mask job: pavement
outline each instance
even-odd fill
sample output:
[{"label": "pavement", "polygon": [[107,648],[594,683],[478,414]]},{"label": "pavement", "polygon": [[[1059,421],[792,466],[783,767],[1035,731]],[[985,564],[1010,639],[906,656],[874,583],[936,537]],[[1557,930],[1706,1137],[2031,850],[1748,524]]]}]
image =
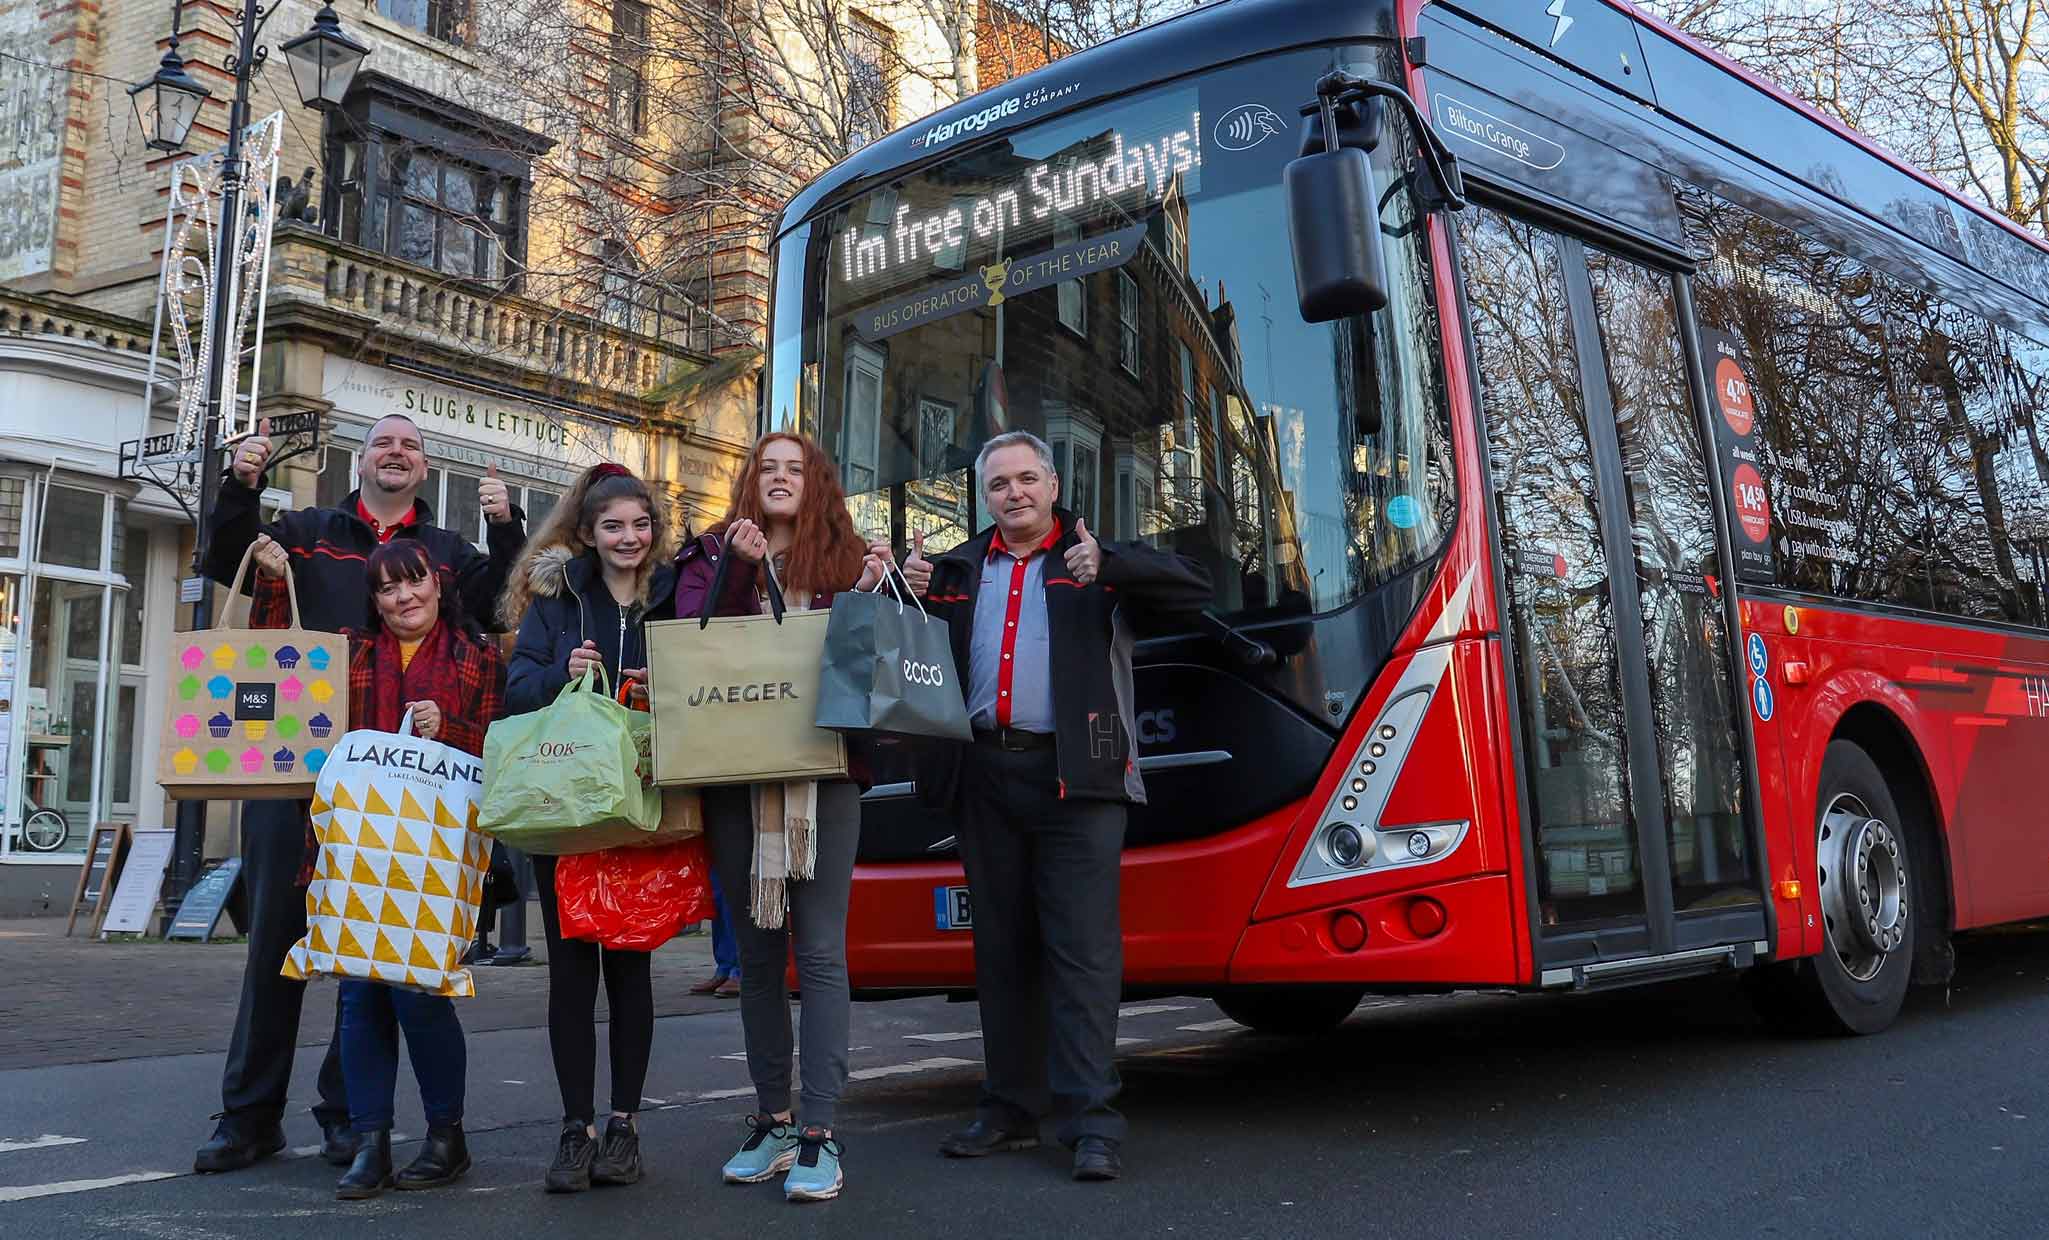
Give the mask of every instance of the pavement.
[{"label": "pavement", "polygon": [[[1194,997],[1128,1002],[1120,1013],[1122,1104],[1133,1123],[1125,1178],[1115,1185],[1074,1185],[1058,1146],[964,1163],[937,1158],[934,1145],[972,1111],[980,1071],[975,1007],[930,999],[856,1005],[852,1081],[840,1118],[849,1187],[836,1203],[792,1207],[772,1184],[734,1188],[717,1182],[751,1102],[734,1007],[675,997],[703,946],[687,939],[657,955],[657,1041],[641,1122],[649,1177],[637,1186],[552,1198],[538,1186],[560,1122],[541,1013],[542,969],[487,971],[462,1014],[471,1031],[468,1127],[476,1168],[454,1188],[349,1205],[332,1200],[335,1171],[309,1155],[318,1133],[304,1109],[318,1055],[300,1054],[288,1130],[294,1154],[230,1176],[196,1177],[188,1169],[216,1097],[220,1054],[162,1042],[123,1057],[48,1058],[0,1073],[0,1237],[259,1237],[649,1234],[1075,1236],[1901,1236],[2038,1237],[2049,1233],[2049,1077],[2049,927],[1964,938],[1952,986],[1915,992],[1894,1029],[1866,1039],[1783,1038],[1764,1031],[1728,978],[1585,996],[1466,995],[1371,999],[1336,1033],[1312,1039],[1252,1034]],[[11,1043],[50,1043],[63,1019],[103,1019],[98,1048],[145,1045],[106,1018],[135,1010],[200,1038],[207,1022],[169,1009],[232,998],[231,946],[67,945],[0,936],[0,959],[73,951],[68,987],[46,1011],[24,1006],[13,974],[1,1015]],[[400,1074],[401,1159],[423,1128],[408,1074]],[[116,1002],[91,980],[103,965],[155,992]]]}]

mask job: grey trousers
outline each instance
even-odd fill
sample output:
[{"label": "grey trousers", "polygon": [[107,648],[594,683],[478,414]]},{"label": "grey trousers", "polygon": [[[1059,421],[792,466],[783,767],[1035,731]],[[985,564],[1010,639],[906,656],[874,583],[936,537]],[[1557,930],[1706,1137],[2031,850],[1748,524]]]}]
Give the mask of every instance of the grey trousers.
[{"label": "grey trousers", "polygon": [[848,1074],[850,999],[846,955],[846,928],[851,881],[860,829],[859,791],[853,783],[841,781],[820,784],[818,791],[818,852],[814,879],[789,884],[789,911],[785,927],[771,930],[756,927],[750,914],[751,868],[754,837],[749,786],[706,788],[702,794],[706,837],[737,939],[741,963],[741,1003],[747,1060],[762,1114],[773,1114],[790,1109],[794,1040],[785,970],[792,934],[802,1008],[800,1124],[831,1127]]},{"label": "grey trousers", "polygon": [[1050,1113],[1059,1117],[1058,1138],[1071,1148],[1082,1136],[1123,1140],[1127,1121],[1112,1105],[1122,1086],[1114,1061],[1123,965],[1120,907],[1120,859],[1128,812],[1121,802],[1061,799],[1054,749],[1012,752],[977,743],[966,753],[959,846],[972,901],[975,967],[986,1069],[978,1114],[1005,1127],[1028,1127]]}]

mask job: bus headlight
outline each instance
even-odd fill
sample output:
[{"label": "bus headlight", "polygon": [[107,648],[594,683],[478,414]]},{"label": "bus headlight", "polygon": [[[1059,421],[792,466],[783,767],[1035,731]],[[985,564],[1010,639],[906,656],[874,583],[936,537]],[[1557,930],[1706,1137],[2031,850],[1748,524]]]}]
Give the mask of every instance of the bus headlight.
[{"label": "bus headlight", "polygon": [[1340,822],[1328,827],[1325,837],[1325,849],[1333,863],[1347,869],[1357,868],[1370,860],[1375,847],[1373,835],[1362,832],[1352,824]]}]

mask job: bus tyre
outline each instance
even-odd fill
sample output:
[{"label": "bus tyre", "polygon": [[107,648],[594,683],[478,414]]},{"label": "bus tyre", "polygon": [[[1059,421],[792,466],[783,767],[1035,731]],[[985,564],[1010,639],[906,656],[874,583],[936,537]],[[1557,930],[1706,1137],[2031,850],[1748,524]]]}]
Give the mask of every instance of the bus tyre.
[{"label": "bus tyre", "polygon": [[1912,970],[1919,906],[1908,833],[1919,826],[1903,821],[1886,781],[1869,755],[1853,742],[1837,740],[1826,751],[1818,787],[1815,876],[1825,935],[1820,953],[1815,956],[1772,967],[1756,980],[1752,992],[1769,1021],[1816,1032],[1863,1035],[1883,1031],[1900,1012]]},{"label": "bus tyre", "polygon": [[1325,1033],[1341,1025],[1357,1007],[1364,995],[1364,987],[1299,986],[1295,987],[1271,987],[1230,992],[1217,996],[1216,1002],[1225,1015],[1238,1023],[1258,1032],[1291,1035],[1308,1035]]}]

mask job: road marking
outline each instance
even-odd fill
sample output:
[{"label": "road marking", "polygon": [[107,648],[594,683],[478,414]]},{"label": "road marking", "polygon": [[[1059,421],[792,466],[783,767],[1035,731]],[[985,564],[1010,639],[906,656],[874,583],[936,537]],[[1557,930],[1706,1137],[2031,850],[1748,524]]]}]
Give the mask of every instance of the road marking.
[{"label": "road marking", "polygon": [[1121,1008],[1119,1012],[1120,1019],[1148,1015],[1192,1010],[1190,1005],[1156,1004],[1132,1006]]},{"label": "road marking", "polygon": [[1149,1039],[1139,1037],[1123,1036],[1116,1038],[1115,1045],[1122,1046],[1137,1044],[1141,1044],[1149,1041]]},{"label": "road marking", "polygon": [[156,1171],[135,1173],[107,1178],[63,1181],[39,1185],[8,1187],[0,1187],[0,1203],[11,1202],[90,1191],[127,1185],[176,1178],[177,1172]]},{"label": "road marking", "polygon": [[982,1034],[978,1030],[940,1033],[925,1033],[905,1035],[905,1039],[930,1043],[940,1043],[981,1039]]},{"label": "road marking", "polygon": [[960,1067],[975,1066],[978,1061],[949,1057],[935,1057],[906,1063],[859,1069],[848,1073],[851,1080],[866,1080]]},{"label": "road marking", "polygon": [[1228,1019],[1218,1020],[1184,1025],[1177,1027],[1181,1031],[1204,1033],[1221,1031],[1240,1027],[1236,1021]]},{"label": "road marking", "polygon": [[36,1138],[22,1141],[0,1141],[0,1153],[8,1153],[35,1149],[56,1147],[86,1143],[87,1139],[49,1134],[45,1134]]},{"label": "road marking", "polygon": [[527,1083],[523,1080],[504,1079],[501,1083],[514,1086],[523,1086]]},{"label": "road marking", "polygon": [[657,1106],[667,1106],[667,1100],[663,1098],[643,1096],[642,1103]]},{"label": "road marking", "polygon": [[752,1096],[757,1092],[750,1086],[745,1088],[719,1091],[702,1092],[696,1096],[701,1100],[706,1101],[721,1100]]}]

